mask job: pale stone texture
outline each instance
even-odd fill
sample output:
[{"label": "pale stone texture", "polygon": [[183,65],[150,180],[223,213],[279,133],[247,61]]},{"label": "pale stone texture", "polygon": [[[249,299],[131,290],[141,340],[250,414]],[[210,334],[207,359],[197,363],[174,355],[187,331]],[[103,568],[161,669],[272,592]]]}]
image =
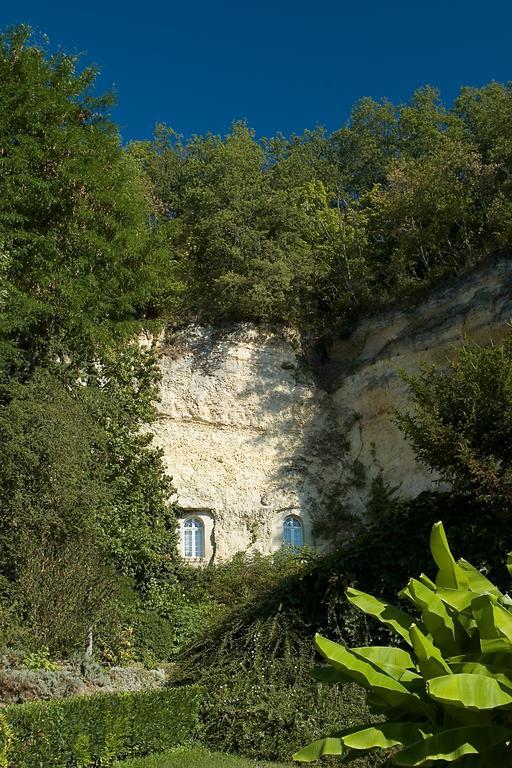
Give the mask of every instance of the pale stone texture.
[{"label": "pale stone texture", "polygon": [[184,514],[192,512],[198,516],[208,510],[213,519],[212,552],[217,558],[225,558],[241,550],[273,551],[281,546],[284,520],[287,515],[295,515],[303,521],[305,542],[313,545],[310,510],[320,503],[324,488],[340,474],[344,460],[336,449],[335,420],[329,395],[316,387],[313,376],[299,361],[300,347],[298,339],[287,331],[263,331],[247,324],[221,329],[190,327],[171,333],[160,347],[162,375],[161,400],[155,432],[156,443],[164,449],[165,461],[178,493],[178,503]]},{"label": "pale stone texture", "polygon": [[337,388],[333,395],[336,411],[342,417],[354,412],[360,417],[354,423],[349,436],[351,458],[360,460],[365,467],[368,481],[361,491],[350,489],[350,503],[355,512],[364,513],[371,479],[381,471],[385,480],[400,487],[400,496],[410,499],[422,491],[437,487],[436,478],[422,465],[416,462],[411,448],[393,421],[394,410],[407,408],[406,386],[399,377],[399,371],[414,372],[422,361],[442,366],[457,353],[457,347],[465,340],[472,340],[483,345],[499,341],[510,329],[507,325],[512,317],[512,262],[504,259],[494,262],[444,288],[434,291],[408,312],[399,311],[366,320],[359,325],[348,339],[335,342],[330,351],[331,365],[338,363]]},{"label": "pale stone texture", "polygon": [[[181,510],[201,516],[207,527],[207,560],[228,558],[240,550],[274,551],[282,545],[284,517],[292,513],[303,521],[306,544],[318,546],[312,535],[312,520],[329,505],[340,500],[353,512],[363,515],[372,479],[380,471],[385,481],[401,487],[399,493],[406,499],[433,487],[436,478],[414,460],[412,451],[392,422],[393,410],[405,404],[405,389],[397,370],[416,371],[421,359],[442,364],[466,336],[483,344],[501,338],[512,315],[512,263],[503,259],[433,292],[409,311],[391,312],[363,321],[347,339],[333,341],[320,363],[296,335],[285,329],[266,330],[246,324],[221,328],[191,326],[171,332],[160,345],[162,375],[160,415],[154,429],[156,443],[163,448],[166,465],[175,485]],[[351,479],[355,461],[363,464],[365,477],[357,489]]]}]

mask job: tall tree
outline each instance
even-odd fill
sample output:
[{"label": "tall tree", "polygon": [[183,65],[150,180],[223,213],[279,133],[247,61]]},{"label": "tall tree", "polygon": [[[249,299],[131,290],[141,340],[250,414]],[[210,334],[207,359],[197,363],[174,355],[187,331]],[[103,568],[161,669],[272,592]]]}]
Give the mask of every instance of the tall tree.
[{"label": "tall tree", "polygon": [[[77,58],[64,53],[52,54],[35,42],[29,28],[22,26],[0,36],[0,460],[0,573],[32,593],[33,601],[24,603],[31,617],[50,615],[41,602],[59,573],[66,574],[66,587],[108,596],[80,557],[104,564],[136,579],[141,586],[152,577],[164,577],[174,570],[178,559],[174,510],[170,500],[172,490],[159,454],[144,428],[154,417],[153,402],[157,394],[158,369],[154,354],[138,348],[137,335],[149,316],[165,312],[165,303],[174,301],[174,278],[158,223],[159,213],[151,182],[135,159],[122,148],[117,128],[107,116],[113,98],[92,96],[95,72],[91,67],[80,70]],[[52,564],[33,563],[35,541],[46,548]],[[65,600],[79,612],[85,596],[68,593]],[[76,552],[76,580],[70,572],[72,551]],[[36,591],[39,566],[41,590]]]},{"label": "tall tree", "polygon": [[4,281],[0,321],[2,348],[1,371],[8,372],[13,364],[23,371],[48,360],[71,361],[94,357],[101,343],[134,328],[131,323],[143,314],[159,277],[161,250],[151,247],[152,237],[148,222],[153,209],[149,184],[138,167],[122,149],[116,126],[107,117],[113,98],[92,96],[95,71],[89,67],[79,71],[77,58],[63,53],[51,55],[33,42],[30,29],[22,26],[0,36],[0,246]]}]

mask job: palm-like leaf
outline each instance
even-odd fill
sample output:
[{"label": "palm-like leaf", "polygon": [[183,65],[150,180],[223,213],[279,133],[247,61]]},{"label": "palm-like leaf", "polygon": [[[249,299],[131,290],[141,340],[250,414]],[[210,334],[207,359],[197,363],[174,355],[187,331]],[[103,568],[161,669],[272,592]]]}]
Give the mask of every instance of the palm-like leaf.
[{"label": "palm-like leaf", "polygon": [[454,762],[465,756],[482,754],[506,742],[510,735],[508,728],[496,726],[467,726],[443,731],[421,740],[400,751],[393,760],[394,765],[407,767],[420,766],[436,761]]},{"label": "palm-like leaf", "polygon": [[463,673],[438,677],[427,682],[427,692],[434,700],[447,705],[472,710],[488,710],[512,706],[512,690],[508,690],[504,685],[494,678],[479,674],[471,674]]},{"label": "palm-like leaf", "polygon": [[369,749],[388,749],[392,747],[413,744],[432,735],[432,730],[421,723],[396,723],[390,722],[369,725],[357,728],[348,729],[334,737],[330,737],[314,742],[294,754],[293,759],[302,762],[311,762],[325,755],[343,755],[349,750],[365,751]]},{"label": "palm-like leaf", "polygon": [[424,704],[417,695],[412,693],[401,683],[385,672],[379,670],[373,665],[342,646],[319,635],[315,635],[315,644],[318,651],[338,670],[363,687],[374,692],[391,708],[397,708],[406,706],[412,711],[425,715],[428,705]]},{"label": "palm-like leaf", "polygon": [[403,639],[410,644],[409,630],[415,619],[403,611],[391,605],[372,596],[353,588],[348,588],[346,592],[349,601],[365,613],[376,618],[382,623],[390,627]]}]

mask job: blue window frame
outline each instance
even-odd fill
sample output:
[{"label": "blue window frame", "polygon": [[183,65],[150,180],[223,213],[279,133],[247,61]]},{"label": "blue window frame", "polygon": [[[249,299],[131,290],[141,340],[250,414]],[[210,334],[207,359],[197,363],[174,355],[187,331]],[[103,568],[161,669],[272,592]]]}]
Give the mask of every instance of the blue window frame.
[{"label": "blue window frame", "polygon": [[205,546],[205,540],[204,525],[200,519],[193,517],[188,517],[183,522],[183,556],[186,558],[204,558]]},{"label": "blue window frame", "polygon": [[296,548],[304,546],[304,540],[303,525],[301,520],[295,516],[290,515],[285,518],[283,525],[283,537],[284,545]]}]

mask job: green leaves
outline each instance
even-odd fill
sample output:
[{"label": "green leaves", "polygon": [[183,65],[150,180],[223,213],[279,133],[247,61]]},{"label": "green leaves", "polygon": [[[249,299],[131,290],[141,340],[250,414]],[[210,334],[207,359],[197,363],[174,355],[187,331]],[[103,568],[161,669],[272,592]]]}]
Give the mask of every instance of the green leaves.
[{"label": "green leaves", "polygon": [[506,633],[510,633],[510,625],[509,621],[510,615],[505,609],[495,605],[490,595],[484,593],[472,602],[474,616],[479,628],[480,647],[483,653],[493,653],[503,651],[509,651],[510,647],[510,639]]},{"label": "green leaves", "polygon": [[37,529],[61,541],[71,528],[92,535],[97,545],[117,567],[140,581],[173,568],[177,560],[174,512],[169,502],[171,488],[158,451],[151,448],[149,432],[141,433],[141,426],[152,420],[159,372],[154,355],[140,350],[138,335],[148,315],[152,317],[174,263],[164,252],[157,231],[158,212],[151,184],[131,155],[123,149],[116,126],[106,116],[113,100],[90,95],[95,76],[94,69],[82,70],[75,55],[52,54],[34,42],[29,27],[20,27],[0,36],[0,144],[2,148],[0,196],[0,401],[2,405],[0,459],[8,469],[0,479],[0,567],[12,577],[23,552],[22,538]]},{"label": "green leaves", "polygon": [[417,665],[422,676],[426,680],[446,674],[450,674],[450,667],[444,659],[440,651],[433,643],[430,638],[422,633],[416,625],[412,625],[410,634],[413,647],[417,660]]},{"label": "green leaves", "polygon": [[348,598],[351,603],[367,614],[373,616],[383,623],[389,626],[401,637],[408,643],[411,644],[409,633],[410,626],[414,623],[414,619],[403,611],[395,607],[372,596],[353,588],[348,588],[346,592]]},{"label": "green leaves", "polygon": [[[510,141],[505,128],[511,109],[512,89],[495,85],[463,94],[463,110],[444,108],[435,89],[421,88],[405,106],[365,99],[355,105],[349,122],[329,136],[322,127],[288,139],[281,136],[259,141],[246,123],[236,122],[225,136],[206,134],[185,141],[171,129],[159,125],[153,142],[138,142],[130,151],[150,178],[161,207],[169,265],[177,263],[184,290],[180,309],[192,309],[207,319],[277,320],[309,326],[348,322],[355,308],[367,308],[403,295],[414,286],[426,285],[466,266],[469,252],[473,257],[508,247],[512,238],[510,223]],[[495,117],[495,102],[500,102],[500,122]],[[489,148],[489,122],[492,126],[492,153]]]},{"label": "green leaves", "polygon": [[343,743],[349,748],[360,750],[365,750],[371,748],[376,748],[386,749],[398,745],[402,745],[410,743],[419,737],[423,738],[429,733],[429,729],[422,724],[400,723],[386,723],[376,725],[349,733],[343,737]]},{"label": "green leaves", "polygon": [[[512,350],[511,337],[507,336],[502,344],[480,346],[473,342],[464,344],[457,350],[457,355],[442,368],[429,365],[422,366],[417,374],[404,376],[409,388],[411,410],[396,417],[398,424],[412,445],[417,457],[450,484],[455,494],[460,493],[475,507],[486,509],[486,513],[499,519],[509,511],[512,483],[512,460],[508,448],[512,439]],[[434,529],[432,533],[436,561],[441,572],[438,587],[456,588],[468,580],[470,589],[477,592],[492,591],[498,598],[499,590],[467,563],[462,560],[456,565],[447,551],[443,532]]]},{"label": "green leaves", "polygon": [[[108,766],[119,760],[139,754],[149,754],[174,748],[184,743],[197,726],[204,692],[197,686],[184,685],[153,690],[78,696],[8,706],[2,709],[3,721],[8,724],[11,737],[5,765],[46,766],[80,765],[84,768],[96,765]],[[0,721],[0,759],[3,755],[1,738],[2,726]]]},{"label": "green leaves", "polygon": [[[338,754],[350,761],[357,750],[394,749],[392,763],[401,766],[429,765],[436,761],[463,762],[471,755],[479,755],[482,766],[509,765],[511,761],[510,746],[512,735],[509,713],[512,709],[512,616],[509,599],[465,560],[456,562],[451,552],[441,522],[432,529],[431,550],[439,571],[435,583],[423,576],[411,580],[399,595],[407,598],[421,615],[422,623],[417,623],[407,614],[371,596],[353,589],[347,591],[349,600],[367,613],[390,626],[412,646],[409,652],[396,648],[355,648],[350,650],[319,636],[315,640],[317,648],[333,667],[342,680],[351,679],[369,690],[368,701],[376,712],[386,714],[386,724],[343,731],[331,739],[318,741],[296,754],[296,760],[311,761],[324,754]],[[330,676],[323,669],[323,679]]]},{"label": "green leaves", "polygon": [[404,650],[397,647],[375,646],[359,647],[351,649],[352,653],[375,664],[379,667],[388,666],[395,668],[401,668],[403,670],[410,670],[414,669],[414,662],[410,654]]},{"label": "green leaves", "polygon": [[436,586],[451,589],[457,589],[467,587],[469,583],[469,578],[460,566],[457,565],[450,550],[442,522],[439,522],[433,525],[430,541],[430,545],[433,558],[439,568],[436,580]]},{"label": "green leaves", "polygon": [[467,726],[443,731],[416,743],[401,751],[393,760],[394,765],[407,767],[424,765],[430,761],[444,760],[446,762],[454,762],[467,755],[478,755],[486,752],[503,743],[510,738],[510,732],[507,728],[495,726]]},{"label": "green leaves", "polygon": [[[385,703],[387,707],[398,709],[404,707],[421,715],[428,716],[430,707],[428,702],[423,702],[416,694],[409,691],[405,684],[407,680],[413,680],[417,677],[405,670],[400,675],[400,669],[391,664],[384,663],[377,665],[375,660],[371,663],[366,662],[363,658],[340,645],[329,640],[319,635],[315,635],[315,644],[318,651],[338,670],[345,676],[372,692],[381,701]],[[402,677],[403,682],[399,682],[398,677]]]},{"label": "green leaves", "polygon": [[0,145],[2,149],[2,182],[0,194],[0,252],[10,255],[4,263],[0,339],[10,351],[4,366],[15,364],[31,368],[38,363],[65,359],[78,370],[86,358],[89,363],[103,347],[138,331],[141,319],[161,296],[162,284],[169,284],[173,269],[171,260],[165,257],[151,222],[157,214],[148,178],[122,148],[116,126],[106,116],[112,97],[95,98],[90,91],[96,74],[91,67],[80,72],[77,57],[63,53],[53,56],[32,41],[30,28],[21,28],[0,36],[0,79],[3,85],[0,106]]},{"label": "green leaves", "polygon": [[418,739],[423,739],[431,735],[431,730],[423,724],[405,723],[380,723],[364,727],[348,729],[338,736],[316,741],[294,754],[293,759],[302,762],[311,762],[325,755],[342,755],[351,750],[364,751],[370,749],[386,749],[400,745],[414,744]]},{"label": "green leaves", "polygon": [[455,624],[445,607],[442,601],[437,594],[417,580],[411,579],[409,582],[408,587],[412,601],[421,611],[423,622],[428,632],[450,653],[455,653],[459,650],[457,641]]},{"label": "green leaves", "polygon": [[509,707],[512,703],[512,689],[508,690],[497,679],[477,674],[466,674],[462,673],[438,677],[427,682],[427,691],[434,700],[446,705],[472,710],[490,710],[502,707]]},{"label": "green leaves", "polygon": [[343,755],[346,751],[342,740],[337,737],[326,737],[328,738],[318,740],[310,744],[297,752],[293,755],[293,759],[299,762],[312,762],[324,756],[331,755]]}]

